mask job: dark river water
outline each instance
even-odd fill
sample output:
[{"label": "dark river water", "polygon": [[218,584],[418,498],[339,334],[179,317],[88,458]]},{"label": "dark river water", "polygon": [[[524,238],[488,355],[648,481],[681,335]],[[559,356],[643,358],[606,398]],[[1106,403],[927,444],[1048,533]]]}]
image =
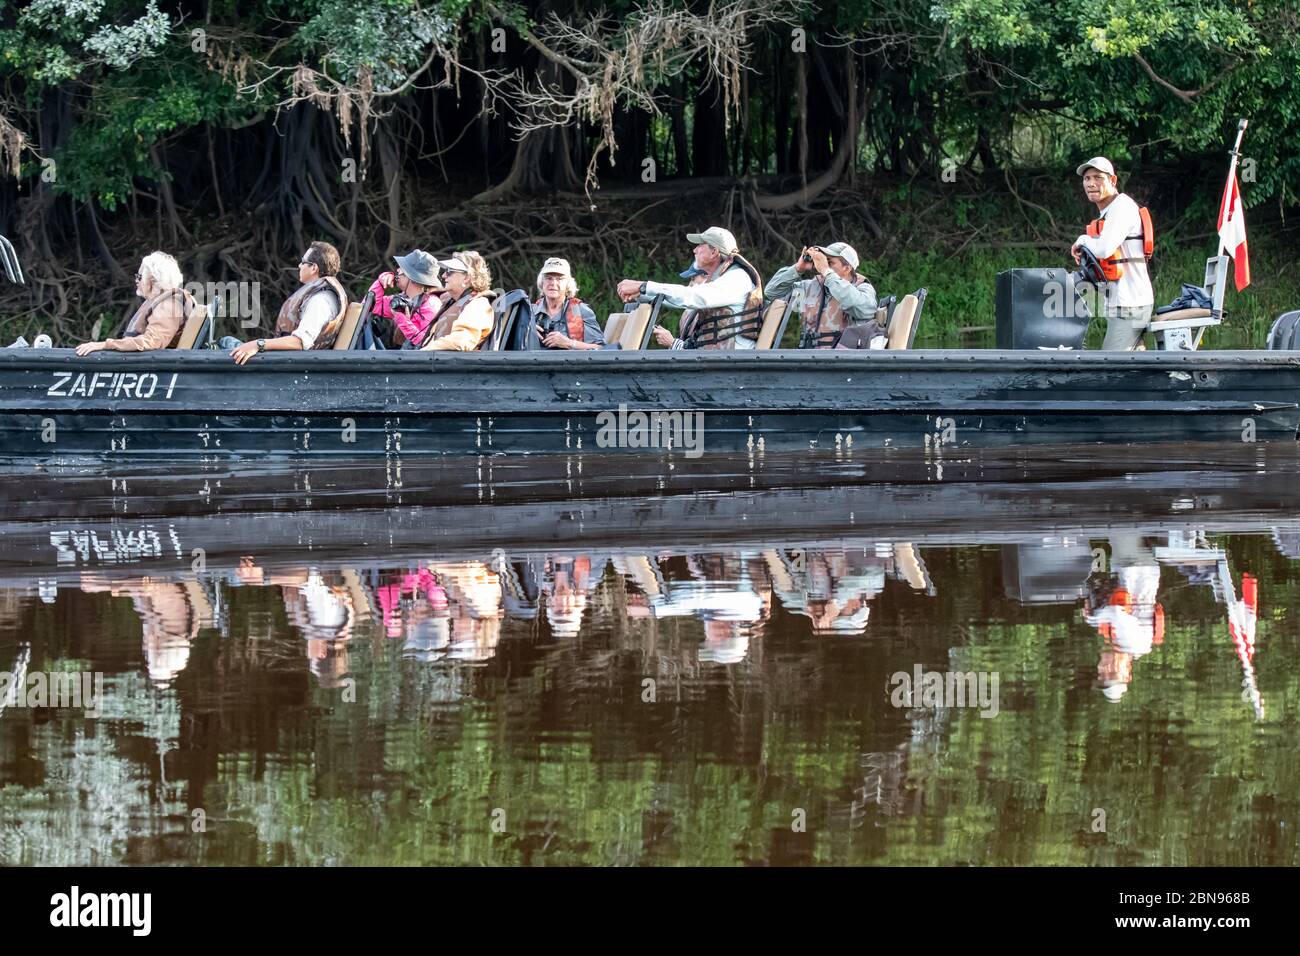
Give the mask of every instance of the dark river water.
[{"label": "dark river water", "polygon": [[[60,493],[33,494],[33,475],[5,475],[0,544],[0,670],[16,690],[0,701],[0,864],[1009,865],[1297,865],[1300,818],[1300,468],[1292,451],[1197,465],[1195,454],[1124,457],[1089,464],[952,462],[940,479],[929,462],[863,469],[829,461],[787,463],[762,474],[738,461],[718,487],[649,467],[646,488],[620,498],[598,474],[575,479],[572,461],[485,476],[434,469],[357,485],[355,476],[282,474],[58,476]],[[52,699],[58,681],[75,683],[81,699]]]}]

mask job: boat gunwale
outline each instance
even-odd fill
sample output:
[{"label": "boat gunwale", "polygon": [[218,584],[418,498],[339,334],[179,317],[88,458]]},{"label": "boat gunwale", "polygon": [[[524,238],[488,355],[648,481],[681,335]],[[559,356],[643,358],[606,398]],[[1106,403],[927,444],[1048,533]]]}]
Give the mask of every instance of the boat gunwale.
[{"label": "boat gunwale", "polygon": [[644,351],[604,350],[568,351],[559,355],[547,352],[423,352],[411,350],[352,352],[315,351],[267,353],[240,367],[226,353],[212,350],[160,350],[138,353],[111,353],[103,351],[79,358],[72,349],[0,350],[0,372],[75,366],[103,372],[105,366],[146,365],[150,370],[189,371],[228,369],[231,375],[272,369],[280,373],[354,367],[358,372],[414,371],[435,362],[456,361],[468,370],[525,369],[540,372],[565,372],[629,364],[665,369],[683,365],[706,368],[829,365],[851,368],[887,367],[897,369],[958,365],[967,368],[1057,370],[1115,367],[1166,370],[1169,366],[1203,368],[1276,366],[1300,368],[1300,351],[1264,350],[1225,350],[1201,352],[1062,350],[1046,351],[975,349],[715,351],[666,350]]}]

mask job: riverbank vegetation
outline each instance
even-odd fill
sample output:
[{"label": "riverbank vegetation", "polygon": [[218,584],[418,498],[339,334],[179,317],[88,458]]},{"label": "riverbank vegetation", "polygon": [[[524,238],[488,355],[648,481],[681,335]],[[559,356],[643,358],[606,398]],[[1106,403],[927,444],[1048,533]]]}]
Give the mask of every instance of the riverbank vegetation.
[{"label": "riverbank vegetation", "polygon": [[301,248],[320,237],[343,251],[345,280],[358,292],[399,250],[477,248],[492,260],[500,286],[529,286],[546,255],[567,256],[598,315],[614,310],[618,278],[669,278],[689,262],[685,230],[727,224],[767,275],[808,242],[852,241],[881,294],[929,288],[921,344],[990,344],[995,272],[1012,266],[1067,265],[1067,248],[1091,214],[1072,168],[1098,152],[1114,158],[1125,190],[1153,208],[1159,240],[1153,265],[1159,302],[1199,276],[1216,247],[1215,219],[1238,117],[1250,118],[1241,171],[1255,280],[1244,294],[1228,293],[1229,323],[1209,344],[1260,344],[1273,316],[1300,303],[1294,260],[1300,122],[1300,9],[1279,0],[1128,0],[1063,8],[1046,0],[857,0],[831,8],[814,0],[623,0],[550,4],[444,0],[266,0],[253,4],[38,0],[20,7],[0,0],[0,231],[15,241],[30,283],[0,290],[0,333],[47,330],[66,343],[118,322],[133,306],[130,275],[141,254],[158,247],[176,253],[190,282],[259,282],[266,316],[290,289]]}]

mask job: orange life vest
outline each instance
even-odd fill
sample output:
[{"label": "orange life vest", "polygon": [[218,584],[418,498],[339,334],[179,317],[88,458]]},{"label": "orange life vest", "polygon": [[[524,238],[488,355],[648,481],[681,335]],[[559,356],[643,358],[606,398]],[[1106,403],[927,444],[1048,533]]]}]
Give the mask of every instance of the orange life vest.
[{"label": "orange life vest", "polygon": [[[566,319],[566,327],[568,337],[580,342],[585,341],[585,331],[586,325],[580,310],[581,300],[575,297],[567,300],[564,312]],[[545,297],[538,299],[533,306],[535,310],[545,309]]]},{"label": "orange life vest", "polygon": [[[1120,257],[1118,248],[1115,253],[1099,260],[1103,278],[1107,281],[1116,281],[1124,275],[1123,263],[1131,261],[1148,261],[1153,254],[1154,236],[1152,221],[1148,207],[1139,206],[1141,229],[1141,235],[1126,237],[1125,241],[1139,238],[1143,239],[1143,255],[1141,259]],[[1105,220],[1099,217],[1089,223],[1086,230],[1087,236],[1094,238],[1100,236]]]}]

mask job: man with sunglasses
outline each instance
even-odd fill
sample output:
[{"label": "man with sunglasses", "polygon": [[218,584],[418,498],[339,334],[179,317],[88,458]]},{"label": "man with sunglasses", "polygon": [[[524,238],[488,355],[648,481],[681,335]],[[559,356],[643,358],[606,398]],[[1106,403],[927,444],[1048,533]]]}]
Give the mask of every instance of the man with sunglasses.
[{"label": "man with sunglasses", "polygon": [[[328,349],[332,347],[349,303],[347,293],[336,277],[340,267],[340,257],[336,248],[327,242],[313,242],[298,265],[299,287],[282,305],[275,324],[277,337],[246,342],[232,348],[231,355],[240,366],[262,351]],[[228,337],[222,341],[223,347],[229,347],[234,340]]]}]

